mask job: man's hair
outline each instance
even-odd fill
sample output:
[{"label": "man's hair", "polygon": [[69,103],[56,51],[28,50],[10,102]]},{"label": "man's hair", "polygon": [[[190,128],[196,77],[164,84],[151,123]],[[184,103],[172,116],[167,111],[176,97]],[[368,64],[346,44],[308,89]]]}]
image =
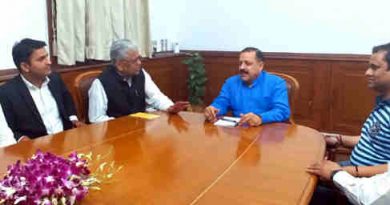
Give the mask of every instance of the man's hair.
[{"label": "man's hair", "polygon": [[44,48],[47,44],[43,41],[35,40],[27,38],[26,38],[24,39],[23,39],[19,42],[15,43],[15,44],[12,49],[12,54],[13,60],[15,64],[19,71],[21,70],[21,66],[20,68],[21,63],[26,62],[24,63],[29,63],[30,57],[33,52],[37,49]]},{"label": "man's hair", "polygon": [[125,59],[127,55],[128,51],[138,51],[138,47],[133,43],[129,40],[125,39],[120,39],[113,42],[110,49],[110,56],[112,63],[114,63],[118,60]]},{"label": "man's hair", "polygon": [[253,47],[247,47],[243,49],[240,53],[249,52],[255,52],[256,56],[256,59],[259,61],[264,61],[264,56],[262,52],[262,51],[257,48]]},{"label": "man's hair", "polygon": [[388,66],[388,70],[390,70],[390,43],[388,43],[386,44],[380,45],[373,47],[372,54],[377,53],[382,51],[386,52],[385,57],[384,61],[385,60],[387,62]]}]

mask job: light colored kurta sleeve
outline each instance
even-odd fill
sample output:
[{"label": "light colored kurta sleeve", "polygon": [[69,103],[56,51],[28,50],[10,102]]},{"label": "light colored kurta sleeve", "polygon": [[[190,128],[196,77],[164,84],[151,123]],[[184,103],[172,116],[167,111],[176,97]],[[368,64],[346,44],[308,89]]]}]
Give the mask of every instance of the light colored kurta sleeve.
[{"label": "light colored kurta sleeve", "polygon": [[337,173],[334,177],[334,181],[337,186],[345,193],[351,203],[355,204],[374,205],[386,204],[390,204],[390,173],[388,172],[371,177],[367,178],[359,178],[351,176],[348,172],[343,171]]},{"label": "light colored kurta sleeve", "polygon": [[108,100],[104,88],[99,79],[95,79],[92,84],[88,92],[89,98],[89,107],[88,114],[89,120],[91,123],[95,123],[107,121],[115,118],[107,115],[107,108]]},{"label": "light colored kurta sleeve", "polygon": [[164,95],[153,81],[150,75],[143,69],[142,69],[144,73],[145,77],[145,90],[146,98],[147,110],[149,111],[151,106],[154,109],[166,111],[168,108],[174,104],[166,95]]},{"label": "light colored kurta sleeve", "polygon": [[16,141],[11,130],[8,125],[3,112],[1,105],[0,106],[0,147],[2,147],[14,144],[16,143]]}]

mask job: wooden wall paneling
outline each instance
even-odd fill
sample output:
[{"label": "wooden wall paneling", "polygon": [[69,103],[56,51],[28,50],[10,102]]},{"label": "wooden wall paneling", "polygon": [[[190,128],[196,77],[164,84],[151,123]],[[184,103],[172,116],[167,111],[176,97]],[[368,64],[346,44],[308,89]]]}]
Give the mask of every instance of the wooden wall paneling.
[{"label": "wooden wall paneling", "polygon": [[205,60],[205,66],[208,79],[206,84],[205,99],[204,101],[206,106],[208,105],[218,96],[223,84],[228,77],[238,74],[238,57],[213,57],[207,56],[204,56]]},{"label": "wooden wall paneling", "polygon": [[19,74],[17,73],[19,73],[17,69],[16,68],[14,69],[8,69],[0,70],[0,84],[4,84],[3,83],[17,75]]},{"label": "wooden wall paneling", "polygon": [[316,114],[316,119],[320,127],[315,128],[321,131],[329,131],[330,118],[329,109],[329,103],[331,103],[331,88],[330,84],[331,80],[331,65],[329,61],[316,61],[315,63],[316,67],[314,73],[315,73],[314,78],[310,79],[313,83],[315,85],[313,99],[313,109],[312,111],[315,116]]},{"label": "wooden wall paneling", "polygon": [[179,101],[188,100],[187,81],[188,75],[188,71],[186,66],[182,62],[184,58],[183,56],[176,56],[169,58],[165,58],[146,60],[143,62],[143,66],[147,72],[151,75],[152,79],[164,94],[174,101]]},{"label": "wooden wall paneling", "polygon": [[375,101],[375,92],[369,89],[367,85],[367,81],[365,77],[365,72],[367,68],[367,62],[340,62],[332,64],[332,80],[331,84],[332,90],[332,96],[333,100],[330,104],[331,124],[330,130],[341,132],[348,134],[359,134],[363,123],[373,109]]},{"label": "wooden wall paneling", "polygon": [[329,82],[330,75],[330,71],[327,64],[316,62],[318,61],[307,60],[309,61],[301,60],[276,60],[270,59],[266,61],[266,70],[284,73],[292,76],[296,78],[300,85],[299,95],[295,102],[294,118],[298,124],[303,124],[319,130],[325,125],[322,119],[327,118],[324,111],[327,109],[326,100],[329,97],[328,92],[329,88],[325,85],[328,80]]}]

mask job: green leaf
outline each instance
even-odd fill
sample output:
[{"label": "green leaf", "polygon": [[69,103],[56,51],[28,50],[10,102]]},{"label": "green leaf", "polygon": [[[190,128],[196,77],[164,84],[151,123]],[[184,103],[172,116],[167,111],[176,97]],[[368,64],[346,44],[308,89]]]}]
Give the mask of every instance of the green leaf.
[{"label": "green leaf", "polygon": [[205,93],[205,85],[207,81],[207,75],[203,57],[198,53],[196,53],[198,52],[194,53],[189,57],[182,61],[187,66],[189,74],[188,76],[187,85],[189,93],[189,99],[190,103],[196,105],[203,104],[202,98],[204,97]]}]

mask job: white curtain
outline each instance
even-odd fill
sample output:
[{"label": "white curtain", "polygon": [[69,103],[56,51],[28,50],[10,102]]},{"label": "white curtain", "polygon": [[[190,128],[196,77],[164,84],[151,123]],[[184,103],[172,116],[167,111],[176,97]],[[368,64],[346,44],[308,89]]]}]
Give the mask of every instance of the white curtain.
[{"label": "white curtain", "polygon": [[70,65],[75,64],[76,61],[84,61],[85,57],[85,38],[86,33],[85,16],[85,0],[76,0],[72,1],[66,0],[57,0],[56,5],[56,29],[57,33],[56,37],[57,39],[54,54],[57,54],[58,64]]},{"label": "white curtain", "polygon": [[150,38],[148,6],[148,0],[56,0],[56,9],[57,15],[56,19],[57,29],[57,49],[58,63],[65,65],[71,65],[78,61],[84,61],[84,59],[105,60],[109,60],[109,50],[112,42],[117,39],[124,38],[128,39],[137,44],[141,55],[145,56],[149,56],[150,52]]}]

